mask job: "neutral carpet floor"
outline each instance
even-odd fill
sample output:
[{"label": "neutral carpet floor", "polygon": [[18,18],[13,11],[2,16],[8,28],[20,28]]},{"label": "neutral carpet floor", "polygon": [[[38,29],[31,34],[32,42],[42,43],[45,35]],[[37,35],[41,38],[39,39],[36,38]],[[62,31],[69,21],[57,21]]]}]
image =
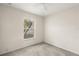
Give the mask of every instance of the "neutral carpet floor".
[{"label": "neutral carpet floor", "polygon": [[27,47],[21,49],[8,53],[7,53],[2,56],[78,56],[78,55],[68,51],[61,49],[51,45],[44,43],[40,43],[42,44],[39,44]]}]

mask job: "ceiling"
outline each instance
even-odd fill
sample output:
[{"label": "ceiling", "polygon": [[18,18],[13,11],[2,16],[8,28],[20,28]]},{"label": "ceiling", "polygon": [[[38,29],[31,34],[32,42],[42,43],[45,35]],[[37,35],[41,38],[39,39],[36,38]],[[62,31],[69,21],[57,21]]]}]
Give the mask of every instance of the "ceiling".
[{"label": "ceiling", "polygon": [[42,16],[46,16],[52,14],[65,10],[79,5],[78,3],[8,3],[8,5],[18,8],[31,13]]}]

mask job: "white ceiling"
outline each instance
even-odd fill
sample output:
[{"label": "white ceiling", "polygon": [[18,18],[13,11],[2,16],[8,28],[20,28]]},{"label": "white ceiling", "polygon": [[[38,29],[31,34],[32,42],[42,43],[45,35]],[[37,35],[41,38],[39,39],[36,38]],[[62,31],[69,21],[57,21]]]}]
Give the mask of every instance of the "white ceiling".
[{"label": "white ceiling", "polygon": [[25,11],[38,15],[42,16],[46,16],[52,14],[65,10],[76,6],[79,5],[78,3],[10,3],[12,4],[8,4],[14,7],[19,8]]}]

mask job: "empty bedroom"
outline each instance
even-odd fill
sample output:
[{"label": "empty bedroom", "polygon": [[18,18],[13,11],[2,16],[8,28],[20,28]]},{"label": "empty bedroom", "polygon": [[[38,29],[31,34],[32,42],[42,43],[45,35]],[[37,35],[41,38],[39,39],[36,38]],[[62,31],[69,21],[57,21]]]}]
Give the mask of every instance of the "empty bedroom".
[{"label": "empty bedroom", "polygon": [[79,56],[79,3],[0,3],[0,56]]}]

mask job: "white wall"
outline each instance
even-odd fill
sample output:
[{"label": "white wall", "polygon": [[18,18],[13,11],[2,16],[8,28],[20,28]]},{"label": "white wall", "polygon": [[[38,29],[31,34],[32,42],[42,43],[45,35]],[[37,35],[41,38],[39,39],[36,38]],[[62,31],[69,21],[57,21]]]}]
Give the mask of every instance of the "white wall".
[{"label": "white wall", "polygon": [[77,7],[75,7],[64,11],[58,12],[60,13],[53,14],[50,16],[46,17],[45,22],[45,42],[47,42],[48,43],[56,46],[62,48],[66,50],[68,50],[75,53],[79,54],[79,6]]},{"label": "white wall", "polygon": [[[43,32],[43,17],[35,15],[29,13],[18,9],[13,7],[8,6],[4,6],[0,5],[0,54],[1,54],[15,50],[21,48],[28,46],[33,44],[42,42],[43,40],[43,36],[44,38],[43,34],[44,30]],[[34,21],[35,31],[34,30],[35,34],[34,32],[35,37],[31,39],[24,39],[24,19],[26,18]]]}]

